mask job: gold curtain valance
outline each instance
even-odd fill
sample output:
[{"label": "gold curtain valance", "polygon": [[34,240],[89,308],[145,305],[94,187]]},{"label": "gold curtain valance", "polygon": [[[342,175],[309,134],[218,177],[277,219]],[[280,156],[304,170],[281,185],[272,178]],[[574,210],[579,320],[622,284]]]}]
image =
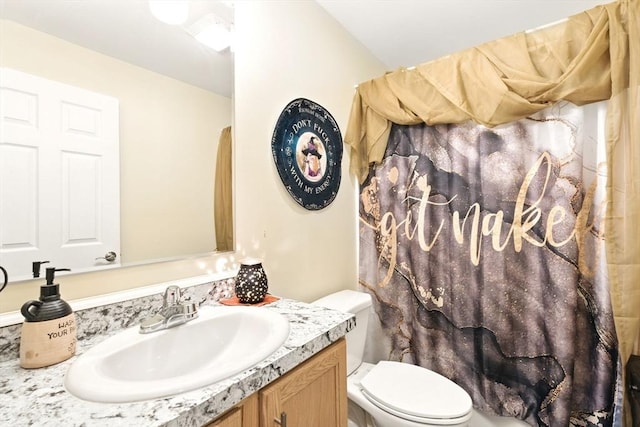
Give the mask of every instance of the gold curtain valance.
[{"label": "gold curtain valance", "polygon": [[[629,87],[625,77],[629,71],[627,20],[637,20],[638,0],[626,0],[597,7],[574,16],[559,24],[537,31],[520,33],[494,41],[423,64],[411,69],[401,69],[360,84],[357,88],[345,137],[345,144],[350,146],[351,170],[361,182],[366,178],[370,163],[378,163],[382,158],[392,123],[403,124],[418,124],[460,123],[470,119],[487,126],[494,126],[520,119],[543,109],[560,100],[566,100],[579,105],[611,98],[612,79],[624,80],[622,87]],[[623,70],[620,76],[611,77],[611,69]]]}]

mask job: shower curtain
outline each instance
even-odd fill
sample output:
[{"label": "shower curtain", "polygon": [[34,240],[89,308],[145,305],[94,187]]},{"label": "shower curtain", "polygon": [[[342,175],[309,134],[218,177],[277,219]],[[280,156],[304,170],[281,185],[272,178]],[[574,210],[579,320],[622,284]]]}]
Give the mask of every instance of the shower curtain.
[{"label": "shower curtain", "polygon": [[532,117],[490,129],[478,124],[393,126],[384,156],[362,185],[360,201],[360,284],[373,295],[382,328],[381,357],[413,363],[440,372],[462,386],[472,397],[475,406],[485,412],[520,418],[535,426],[613,425],[618,370],[618,351],[608,290],[603,223],[607,178],[604,144],[597,145],[597,130],[585,124],[585,115],[592,126],[597,118],[594,110],[561,103]]},{"label": "shower curtain", "polygon": [[[640,0],[622,0],[596,7],[540,30],[520,33],[408,69],[401,69],[358,85],[344,139],[349,148],[350,168],[361,184],[361,285],[375,296],[379,326],[389,338],[378,348],[388,357],[433,367],[465,385],[478,406],[497,413],[517,415],[534,425],[622,425],[618,410],[623,371],[616,363],[626,363],[631,352],[639,352],[640,304],[640,128]],[[584,140],[591,123],[573,109],[607,99],[604,151],[591,166],[580,167]],[[552,137],[558,129],[566,135]]]}]

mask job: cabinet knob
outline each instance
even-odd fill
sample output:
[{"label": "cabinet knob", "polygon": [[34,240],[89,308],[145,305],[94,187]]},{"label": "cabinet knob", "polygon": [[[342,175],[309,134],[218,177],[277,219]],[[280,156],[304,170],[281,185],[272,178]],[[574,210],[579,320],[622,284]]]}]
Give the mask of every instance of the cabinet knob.
[{"label": "cabinet knob", "polygon": [[276,418],[274,418],[274,422],[279,425],[283,427],[286,427],[287,425],[287,416],[286,412],[282,412],[280,415],[280,419]]}]

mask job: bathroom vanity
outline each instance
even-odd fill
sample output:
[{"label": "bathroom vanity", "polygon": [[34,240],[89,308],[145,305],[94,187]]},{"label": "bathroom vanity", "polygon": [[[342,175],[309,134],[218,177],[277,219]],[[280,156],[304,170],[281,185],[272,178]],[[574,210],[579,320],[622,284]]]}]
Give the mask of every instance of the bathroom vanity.
[{"label": "bathroom vanity", "polygon": [[[277,312],[289,321],[290,331],[285,343],[271,355],[251,368],[231,377],[192,391],[157,399],[128,403],[104,404],[77,399],[64,388],[64,378],[69,367],[83,352],[125,328],[138,326],[140,319],[145,317],[160,303],[161,295],[155,294],[144,299],[124,301],[87,310],[76,310],[78,321],[78,351],[76,356],[64,362],[46,368],[30,370],[20,368],[18,359],[19,325],[0,327],[0,391],[3,409],[0,413],[0,425],[23,426],[102,426],[106,427],[129,426],[216,426],[220,427],[239,426],[261,427],[282,425],[283,412],[290,425],[312,425],[314,417],[320,425],[345,425],[347,416],[345,334],[356,325],[353,315],[282,298],[263,307]],[[220,306],[221,287],[230,286],[228,282],[215,282],[189,288],[185,291],[201,305]]]},{"label": "bathroom vanity", "polygon": [[294,426],[347,426],[346,371],[346,340],[342,338],[336,342],[272,383],[247,398],[216,420],[208,424],[207,427],[266,427],[287,425]]}]

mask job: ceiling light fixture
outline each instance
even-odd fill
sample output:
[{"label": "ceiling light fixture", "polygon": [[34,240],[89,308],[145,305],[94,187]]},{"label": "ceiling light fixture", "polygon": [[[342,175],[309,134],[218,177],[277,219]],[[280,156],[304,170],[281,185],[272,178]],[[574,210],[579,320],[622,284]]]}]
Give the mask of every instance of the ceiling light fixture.
[{"label": "ceiling light fixture", "polygon": [[224,22],[213,14],[207,14],[190,26],[187,31],[191,34],[201,43],[219,52],[231,46],[232,42],[232,32],[231,25]]},{"label": "ceiling light fixture", "polygon": [[189,13],[189,3],[185,0],[149,0],[149,5],[151,12],[158,20],[171,25],[178,25],[183,24],[187,20]]}]

